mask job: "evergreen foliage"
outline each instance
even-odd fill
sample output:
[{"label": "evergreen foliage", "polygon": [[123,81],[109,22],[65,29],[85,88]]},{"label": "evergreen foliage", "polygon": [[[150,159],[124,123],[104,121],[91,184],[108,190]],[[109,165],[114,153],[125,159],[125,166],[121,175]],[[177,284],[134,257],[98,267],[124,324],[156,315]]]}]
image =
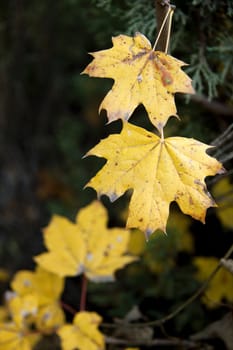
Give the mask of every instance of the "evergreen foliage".
[{"label": "evergreen foliage", "polygon": [[[233,3],[229,0],[228,1],[208,0],[203,1],[197,0],[190,1],[189,3],[177,0],[172,3],[178,7],[174,14],[174,23],[172,36],[171,51],[174,56],[178,50],[180,56],[185,59],[192,66],[186,71],[192,76],[197,93],[206,95],[210,99],[219,96],[220,92],[226,84],[230,90],[229,97],[233,95],[232,78],[232,59],[233,47],[232,43],[233,29],[232,21],[233,9]],[[124,32],[126,34],[133,35],[136,31],[140,31],[153,41],[155,37],[156,26],[154,5],[155,1],[151,0],[126,0],[122,2],[118,2],[113,0],[92,0],[93,4],[108,14],[108,17],[120,17],[125,28],[115,28],[115,34]],[[227,28],[227,36],[225,33],[225,28]]]}]

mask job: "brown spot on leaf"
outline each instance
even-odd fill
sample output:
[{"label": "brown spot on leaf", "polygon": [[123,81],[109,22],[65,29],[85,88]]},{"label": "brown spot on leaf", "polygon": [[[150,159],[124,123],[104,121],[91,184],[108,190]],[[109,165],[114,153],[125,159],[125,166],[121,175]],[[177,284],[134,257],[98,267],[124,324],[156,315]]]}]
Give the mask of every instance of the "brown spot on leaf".
[{"label": "brown spot on leaf", "polygon": [[165,86],[170,85],[173,83],[173,79],[170,73],[164,69],[161,73],[162,73],[161,80],[162,80],[162,84]]},{"label": "brown spot on leaf", "polygon": [[191,196],[189,196],[189,203],[191,206],[195,204],[194,203],[193,200]]}]

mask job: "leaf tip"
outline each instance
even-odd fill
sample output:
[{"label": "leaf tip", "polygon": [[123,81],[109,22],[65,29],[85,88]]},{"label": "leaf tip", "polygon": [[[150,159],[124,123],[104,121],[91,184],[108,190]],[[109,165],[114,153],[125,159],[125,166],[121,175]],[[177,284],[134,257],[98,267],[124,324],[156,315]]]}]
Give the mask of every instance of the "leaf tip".
[{"label": "leaf tip", "polygon": [[151,235],[153,234],[154,230],[150,228],[147,228],[145,232],[144,231],[146,242],[148,242]]},{"label": "leaf tip", "polygon": [[222,166],[221,167],[218,171],[217,174],[220,175],[224,174],[228,171]]},{"label": "leaf tip", "polygon": [[108,196],[111,202],[114,202],[118,197],[118,195],[114,192],[109,194],[108,195]]}]

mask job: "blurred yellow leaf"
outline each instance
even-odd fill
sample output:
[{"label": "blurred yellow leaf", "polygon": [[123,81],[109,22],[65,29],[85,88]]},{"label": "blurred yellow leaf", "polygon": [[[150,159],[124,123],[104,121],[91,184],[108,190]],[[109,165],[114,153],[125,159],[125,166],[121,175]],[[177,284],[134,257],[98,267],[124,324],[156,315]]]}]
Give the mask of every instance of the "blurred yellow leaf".
[{"label": "blurred yellow leaf", "polygon": [[105,109],[110,123],[117,119],[128,120],[137,106],[143,104],[147,112],[152,123],[159,129],[163,128],[169,117],[176,114],[176,108],[174,100],[174,95],[176,92],[193,93],[194,91],[191,85],[191,80],[180,68],[186,64],[162,52],[154,51],[150,43],[146,37],[140,33],[136,33],[134,37],[130,37],[125,35],[120,35],[112,39],[113,45],[112,49],[103,50],[98,52],[92,53],[94,59],[83,72],[93,77],[114,78],[114,85],[101,104],[100,110]]},{"label": "blurred yellow leaf", "polygon": [[65,315],[58,303],[52,303],[54,304],[49,304],[41,307],[38,312],[36,319],[36,328],[41,332],[44,334],[48,334],[53,333],[61,326],[65,323]]},{"label": "blurred yellow leaf", "polygon": [[[232,303],[233,299],[233,276],[228,270],[221,268],[216,274],[210,282],[205,292],[205,296],[203,298],[203,302],[209,307],[218,306],[214,303],[219,302],[224,298]],[[218,263],[218,259],[213,257],[195,257],[194,260],[194,264],[198,270],[196,274],[196,278],[201,281],[205,281],[216,267]]]},{"label": "blurred yellow leaf", "polygon": [[11,293],[9,298],[8,296],[7,304],[9,308],[10,314],[14,323],[19,329],[24,327],[28,324],[32,323],[37,313],[38,309],[38,300],[36,296],[32,294],[33,295],[27,294],[29,295],[19,296],[17,294]]},{"label": "blurred yellow leaf", "polygon": [[230,181],[229,177],[225,177],[219,181],[214,185],[212,189],[213,195],[217,200],[218,204],[218,206],[216,209],[216,213],[222,223],[226,228],[233,229],[233,221],[232,217],[233,209],[233,185]]},{"label": "blurred yellow leaf", "polygon": [[62,344],[62,350],[74,350],[76,349],[81,350],[105,350],[104,336],[98,329],[99,324],[101,323],[102,319],[97,313],[91,312],[80,312],[75,315],[72,326],[67,324],[63,326],[59,329],[58,334],[60,336]]},{"label": "blurred yellow leaf", "polygon": [[207,190],[204,181],[206,176],[214,175],[222,171],[222,165],[215,159],[205,153],[210,146],[193,139],[179,137],[161,138],[146,130],[128,123],[124,123],[121,134],[110,135],[89,151],[87,155],[93,155],[107,159],[107,163],[103,167],[89,182],[86,186],[93,187],[99,195],[106,194],[112,202],[122,195],[129,189],[133,189],[133,193],[131,198],[127,223],[127,227],[138,228],[145,232],[147,237],[157,229],[166,230],[166,225],[169,213],[169,206],[172,201],[176,201],[183,212],[204,223],[207,208],[216,205]]},{"label": "blurred yellow leaf", "polygon": [[[59,300],[64,288],[64,278],[54,274],[37,266],[36,271],[22,270],[16,273],[12,281],[11,286],[14,292],[9,294],[10,296],[8,303],[10,307],[12,318],[15,324],[19,326],[24,319],[30,324],[37,327],[35,328],[42,332],[49,334],[54,332],[58,327],[64,324],[65,316],[63,311],[59,303]],[[33,300],[37,302],[36,307],[31,318],[27,316],[28,310],[24,306],[24,300]],[[30,312],[30,304],[26,307],[28,307]]]},{"label": "blurred yellow leaf", "polygon": [[11,283],[11,287],[18,295],[22,296],[30,294],[36,295],[38,299],[38,305],[43,305],[51,303],[59,299],[64,288],[64,278],[61,277],[38,266],[37,266],[35,271],[23,270],[16,273]]},{"label": "blurred yellow leaf", "polygon": [[54,216],[49,225],[44,232],[44,240],[49,252],[40,255],[35,257],[35,261],[44,268],[61,276],[76,276],[82,273],[86,275],[88,279],[95,281],[112,280],[114,272],[118,269],[135,260],[135,257],[125,255],[127,248],[130,234],[128,230],[120,228],[107,229],[107,211],[99,201],[95,201],[80,211],[76,218],[76,224],[63,217],[58,216]]}]

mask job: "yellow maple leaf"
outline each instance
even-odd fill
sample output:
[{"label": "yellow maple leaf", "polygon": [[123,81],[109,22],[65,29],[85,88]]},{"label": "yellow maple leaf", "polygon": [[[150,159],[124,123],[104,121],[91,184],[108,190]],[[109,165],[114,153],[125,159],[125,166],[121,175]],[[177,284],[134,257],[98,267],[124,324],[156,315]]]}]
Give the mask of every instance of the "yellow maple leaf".
[{"label": "yellow maple leaf", "polygon": [[74,349],[83,350],[105,350],[104,336],[98,329],[99,324],[101,323],[102,319],[97,313],[91,312],[80,312],[75,315],[72,326],[67,324],[60,328],[58,332],[62,342],[62,349],[67,350],[76,350]]},{"label": "yellow maple leaf", "polygon": [[15,274],[13,279],[11,283],[11,287],[18,295],[22,296],[32,294],[36,296],[38,300],[38,306],[49,304],[55,301],[59,300],[64,288],[64,278],[61,277],[38,266],[37,266],[35,271],[21,270]]},{"label": "yellow maple leaf", "polygon": [[111,135],[102,141],[86,154],[107,158],[107,162],[103,167],[90,181],[86,186],[93,187],[99,195],[106,194],[112,202],[119,197],[128,189],[133,189],[129,210],[127,226],[141,229],[148,236],[157,229],[166,230],[166,224],[169,213],[170,202],[176,201],[183,212],[204,223],[207,208],[216,205],[207,190],[204,181],[205,177],[222,171],[222,165],[215,159],[205,153],[210,146],[193,139],[180,137],[160,138],[154,134],[136,126],[124,122],[121,134]]},{"label": "yellow maple leaf", "polygon": [[[204,295],[202,299],[205,304],[209,307],[214,307],[218,305],[216,303],[220,302],[224,298],[229,301],[233,303],[233,281],[232,274],[228,270],[221,268],[216,274],[210,281]],[[214,257],[195,257],[194,260],[194,264],[198,270],[196,274],[196,278],[200,281],[205,281],[211,274],[218,264],[218,259]]]},{"label": "yellow maple leaf", "polygon": [[178,92],[189,93],[194,93],[191,83],[191,80],[180,68],[186,64],[162,52],[153,50],[150,43],[146,37],[140,33],[136,33],[134,37],[130,37],[125,35],[120,35],[112,39],[113,43],[113,47],[107,50],[97,52],[90,54],[95,58],[86,68],[83,73],[89,74],[89,76],[97,77],[110,78],[114,78],[114,85],[110,91],[101,103],[100,110],[105,109],[110,123],[117,119],[128,120],[137,106],[143,104],[147,112],[152,123],[160,130],[164,127],[169,117],[176,114],[176,108],[174,100],[174,93]]},{"label": "yellow maple leaf", "polygon": [[61,276],[75,276],[84,273],[88,279],[95,281],[108,280],[112,280],[114,272],[118,269],[135,260],[136,258],[125,254],[127,247],[130,233],[128,230],[120,228],[113,228],[109,229],[106,227],[107,221],[107,211],[99,201],[95,201],[80,211],[76,218],[76,224],[63,217],[58,216],[54,216],[49,225],[44,232],[44,238],[45,244],[49,251],[40,255],[35,257],[35,261],[44,268]]}]

